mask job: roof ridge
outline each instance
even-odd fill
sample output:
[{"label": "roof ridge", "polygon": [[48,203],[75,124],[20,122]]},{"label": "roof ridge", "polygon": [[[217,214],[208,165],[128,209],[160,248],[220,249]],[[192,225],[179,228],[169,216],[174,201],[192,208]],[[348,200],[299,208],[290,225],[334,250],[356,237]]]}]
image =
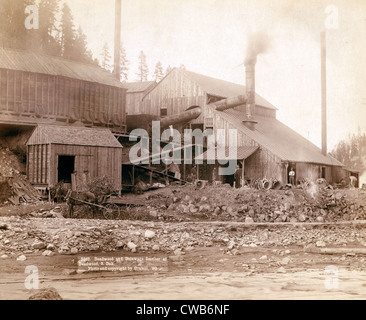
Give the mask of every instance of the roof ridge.
[{"label": "roof ridge", "polygon": [[122,83],[107,70],[104,69],[98,65],[69,59],[63,57],[13,48],[0,47],[0,56],[4,57],[2,64],[0,60],[0,64],[1,68],[5,69],[27,71],[33,73],[35,73],[76,79],[87,82],[98,83],[123,88]]},{"label": "roof ridge", "polygon": [[41,52],[30,51],[22,49],[16,48],[4,47],[0,47],[1,50],[6,51],[11,51],[28,54],[31,55],[47,57],[53,59],[57,59],[73,63],[81,64],[87,66],[94,67],[110,74],[113,76],[109,71],[96,64],[79,61],[64,57],[45,53]]},{"label": "roof ridge", "polygon": [[[246,90],[246,85],[241,84],[230,81],[217,78],[214,77],[201,74],[191,71],[184,69],[182,70],[188,78],[192,81],[193,81],[201,87],[204,87],[204,85],[198,81],[193,77],[199,77],[222,84],[226,84],[229,86],[234,86],[240,88],[244,93]],[[261,96],[258,92],[255,92],[257,98],[261,99],[263,103],[258,103],[258,105],[256,101],[256,105],[266,108],[277,110],[278,110],[275,106],[266,99]],[[202,88],[209,94],[214,95],[214,92],[207,92],[207,88]],[[232,97],[229,95],[225,95],[225,99],[226,98]],[[224,95],[216,95],[221,97]]]}]

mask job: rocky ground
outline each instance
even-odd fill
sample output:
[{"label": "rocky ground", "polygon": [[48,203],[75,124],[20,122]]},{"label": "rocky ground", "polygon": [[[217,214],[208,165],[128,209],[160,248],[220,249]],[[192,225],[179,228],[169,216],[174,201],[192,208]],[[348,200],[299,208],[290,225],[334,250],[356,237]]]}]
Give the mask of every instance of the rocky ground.
[{"label": "rocky ground", "polygon": [[[86,297],[92,299],[103,299],[106,286],[116,281],[128,282],[131,290],[136,290],[135,282],[150,283],[152,287],[162,285],[160,292],[146,286],[140,297],[150,299],[157,297],[167,299],[171,297],[197,298],[193,289],[197,289],[202,299],[214,297],[215,288],[202,282],[202,276],[215,278],[220,289],[223,285],[227,290],[216,294],[223,299],[230,299],[234,289],[237,298],[249,298],[249,290],[253,294],[254,284],[260,286],[260,280],[268,277],[275,280],[271,295],[259,290],[260,295],[252,295],[261,298],[294,298],[303,296],[311,282],[311,295],[316,298],[320,283],[323,298],[331,297],[324,287],[324,270],[329,266],[335,266],[342,272],[356,272],[355,278],[366,279],[366,221],[364,220],[365,192],[361,190],[330,190],[325,197],[310,198],[301,190],[275,190],[265,191],[228,189],[225,185],[198,191],[191,187],[175,187],[158,190],[133,198],[145,202],[143,207],[132,207],[128,213],[140,219],[126,220],[124,216],[117,220],[89,219],[67,219],[62,216],[66,209],[64,204],[58,205],[46,204],[2,207],[0,211],[0,299],[27,299],[32,293],[24,288],[25,268],[30,265],[39,267],[42,286],[57,288],[63,298],[69,299]],[[122,257],[134,259],[139,269],[89,271],[79,265],[81,259],[109,258],[116,259]],[[338,291],[340,298],[366,298],[365,284],[349,280],[346,291]],[[185,279],[193,291],[172,289],[172,281],[182,284]],[[135,295],[122,295],[116,288],[111,298],[139,298]],[[254,281],[246,293],[235,279],[246,279],[244,287]],[[156,260],[163,269],[145,269]],[[312,274],[303,286],[293,279],[304,279]],[[97,291],[94,296],[84,288]],[[282,278],[288,279],[278,288]],[[78,292],[70,291],[74,286],[78,287]],[[353,277],[347,273],[344,279]],[[232,279],[228,280],[228,274],[232,274]],[[199,291],[207,285],[205,292]]]},{"label": "rocky ground", "polygon": [[158,222],[61,219],[63,218],[47,219],[8,217],[2,217],[0,221],[0,258],[5,259],[21,259],[31,254],[50,256],[57,254],[72,254],[101,251],[106,252],[114,252],[118,250],[123,250],[134,253],[160,252],[178,254],[191,250],[196,247],[215,247],[224,248],[226,253],[230,255],[236,255],[241,248],[276,247],[296,246],[304,250],[308,250],[312,248],[354,246],[366,247],[366,230],[362,222],[354,222],[335,224],[304,224],[300,223],[292,224],[254,224],[230,222]]}]

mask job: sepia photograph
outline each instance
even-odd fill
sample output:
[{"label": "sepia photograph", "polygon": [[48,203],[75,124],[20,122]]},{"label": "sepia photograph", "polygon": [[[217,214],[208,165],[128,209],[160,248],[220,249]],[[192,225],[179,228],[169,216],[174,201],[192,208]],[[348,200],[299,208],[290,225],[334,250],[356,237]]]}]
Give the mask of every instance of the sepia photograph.
[{"label": "sepia photograph", "polygon": [[135,302],[125,306],[132,317],[173,317],[234,314],[236,300],[366,300],[366,20],[366,2],[362,0],[9,0],[0,0],[0,300],[114,300]]}]

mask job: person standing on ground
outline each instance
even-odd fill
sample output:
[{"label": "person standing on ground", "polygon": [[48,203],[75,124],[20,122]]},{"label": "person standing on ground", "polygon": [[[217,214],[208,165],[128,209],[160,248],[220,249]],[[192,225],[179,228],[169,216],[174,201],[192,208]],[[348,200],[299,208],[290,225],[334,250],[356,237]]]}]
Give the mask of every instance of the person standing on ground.
[{"label": "person standing on ground", "polygon": [[291,185],[295,185],[295,172],[293,168],[291,167],[289,174],[289,182]]},{"label": "person standing on ground", "polygon": [[212,183],[214,186],[217,178],[217,169],[218,168],[214,167],[212,173]]},{"label": "person standing on ground", "polygon": [[241,188],[242,171],[242,169],[240,169],[239,165],[237,165],[236,170],[234,175],[235,183],[235,188]]},{"label": "person standing on ground", "polygon": [[193,183],[195,183],[195,182],[197,178],[197,173],[196,166],[194,165],[191,170],[191,172],[188,177],[188,180]]},{"label": "person standing on ground", "polygon": [[350,178],[350,186],[353,190],[354,189],[356,185],[357,179],[356,177],[351,175]]}]

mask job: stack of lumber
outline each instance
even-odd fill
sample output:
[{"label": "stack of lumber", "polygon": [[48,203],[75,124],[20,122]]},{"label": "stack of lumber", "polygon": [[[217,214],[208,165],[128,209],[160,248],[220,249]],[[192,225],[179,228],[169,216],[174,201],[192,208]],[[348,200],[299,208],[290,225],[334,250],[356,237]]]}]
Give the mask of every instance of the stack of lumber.
[{"label": "stack of lumber", "polygon": [[2,178],[0,181],[0,202],[4,203],[8,201],[9,202],[14,205],[17,205],[21,203],[33,203],[39,201],[41,197],[41,195],[26,179],[21,176],[13,177]]}]

